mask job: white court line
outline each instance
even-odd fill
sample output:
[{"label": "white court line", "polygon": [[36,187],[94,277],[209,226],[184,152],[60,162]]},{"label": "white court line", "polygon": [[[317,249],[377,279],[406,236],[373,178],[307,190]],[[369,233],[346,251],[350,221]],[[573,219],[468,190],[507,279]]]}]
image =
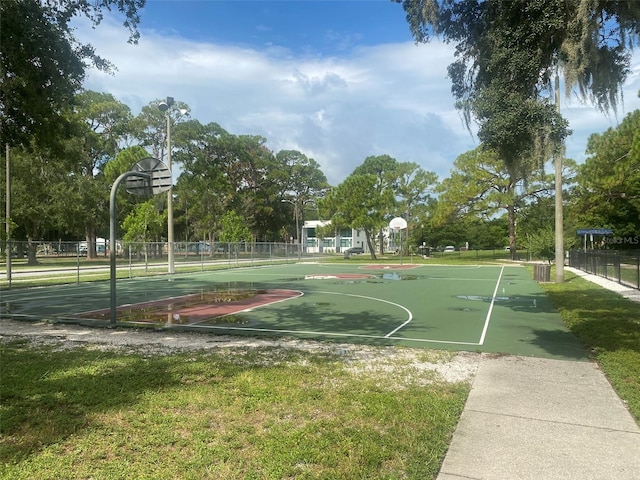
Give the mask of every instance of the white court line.
[{"label": "white court line", "polygon": [[251,312],[257,309],[279,303],[288,301],[304,296],[304,292],[297,290],[290,290],[298,294],[295,296],[283,298],[266,303],[262,303],[262,304],[244,309],[231,314],[222,315],[223,317],[226,316],[233,315],[238,313],[242,313]]},{"label": "white court line", "polygon": [[[413,316],[411,311],[405,307],[397,303],[382,299],[355,294],[350,294],[338,292],[320,291],[313,293],[321,293],[325,294],[346,296],[359,298],[386,303],[404,310],[408,315],[408,319],[399,326],[385,336],[338,333],[306,331],[288,330],[236,327],[221,327],[211,326],[210,328],[256,331],[269,332],[296,333],[307,334],[348,337],[371,338],[379,339],[386,338],[395,339],[390,336],[405,326],[413,320]],[[458,343],[432,340],[427,341],[439,343]],[[205,329],[204,325],[191,324]],[[461,342],[463,345],[468,343]],[[416,340],[420,342],[425,340]],[[406,340],[403,338],[398,340]],[[304,293],[300,292],[301,296]],[[250,311],[251,309],[245,310]]]},{"label": "white court line", "polygon": [[480,339],[478,345],[483,345],[484,343],[489,324],[492,312],[496,298],[498,290],[504,270],[505,266],[502,266],[493,294],[489,309],[486,317],[485,322]]},{"label": "white court line", "polygon": [[400,325],[386,335],[385,334],[385,338],[389,338],[390,337],[405,326],[411,322],[413,318],[411,314],[411,312],[409,312],[410,314],[410,318]]},{"label": "white court line", "polygon": [[[377,335],[357,334],[332,332],[299,330],[277,329],[250,327],[216,326],[211,326],[195,324],[184,325],[184,327],[205,329],[228,330],[254,332],[300,334],[318,336],[348,337],[386,340],[407,341],[411,341],[425,343],[432,343],[460,345],[479,346],[478,342],[464,342],[424,339],[401,337],[390,337]],[[183,326],[175,326],[171,328],[180,328]]]},{"label": "white court line", "polygon": [[319,293],[340,295],[361,298],[369,300],[383,302],[397,307],[404,310],[408,315],[408,319],[403,323],[395,329],[382,338],[388,338],[400,329],[409,323],[413,320],[413,316],[411,311],[405,307],[399,304],[390,301],[377,298],[354,294],[350,294],[335,292],[322,291],[317,293]]}]

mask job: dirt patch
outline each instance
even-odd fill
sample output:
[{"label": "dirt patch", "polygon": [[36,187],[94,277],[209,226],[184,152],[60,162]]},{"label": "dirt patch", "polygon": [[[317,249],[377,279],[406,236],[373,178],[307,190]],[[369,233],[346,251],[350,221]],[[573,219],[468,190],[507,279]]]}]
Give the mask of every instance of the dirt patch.
[{"label": "dirt patch", "polygon": [[277,363],[279,356],[273,349],[293,349],[321,355],[332,355],[341,360],[354,375],[380,378],[386,385],[400,388],[404,386],[437,382],[470,382],[475,375],[482,354],[470,352],[450,352],[442,350],[430,350],[391,346],[380,347],[288,338],[265,338],[198,333],[179,330],[155,330],[124,328],[96,328],[79,325],[16,321],[2,318],[0,322],[0,344],[15,341],[24,341],[36,347],[46,346],[58,350],[85,348],[126,353],[134,353],[146,356],[168,355],[190,351],[213,352],[222,351],[242,357],[246,351],[265,352],[261,357],[265,366]]}]

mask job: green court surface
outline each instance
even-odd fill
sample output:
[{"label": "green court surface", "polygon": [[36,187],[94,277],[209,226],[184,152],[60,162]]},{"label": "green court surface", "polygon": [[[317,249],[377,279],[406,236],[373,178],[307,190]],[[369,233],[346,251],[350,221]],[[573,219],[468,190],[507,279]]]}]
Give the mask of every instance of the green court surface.
[{"label": "green court surface", "polygon": [[[525,268],[518,266],[499,266],[373,265],[300,263],[284,265],[119,280],[117,284],[117,302],[119,306],[159,300],[212,290],[283,289],[299,292],[298,296],[242,312],[242,323],[209,325],[203,323],[172,328],[189,328],[212,334],[241,334],[300,337],[331,341],[489,352],[572,359],[587,359],[587,353],[565,326],[546,296]],[[81,284],[3,291],[1,316],[30,319],[64,320],[84,312],[110,308],[110,282],[93,282]]]}]

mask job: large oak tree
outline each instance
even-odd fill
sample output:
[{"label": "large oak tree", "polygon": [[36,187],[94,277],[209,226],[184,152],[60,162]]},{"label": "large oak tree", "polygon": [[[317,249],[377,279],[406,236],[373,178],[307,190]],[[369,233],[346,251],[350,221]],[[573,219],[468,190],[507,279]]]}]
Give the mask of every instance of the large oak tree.
[{"label": "large oak tree", "polygon": [[[592,0],[440,0],[405,0],[403,4],[412,34],[418,42],[428,41],[435,32],[456,45],[455,60],[449,67],[453,94],[468,124],[473,118],[479,124],[478,135],[484,144],[498,152],[510,174],[525,175],[536,165],[553,157],[560,173],[564,138],[569,134],[566,123],[551,100],[559,88],[558,73],[564,73],[567,91],[575,89],[605,111],[614,109],[621,95],[621,87],[629,70],[629,50],[637,45],[640,34],[640,2]],[[561,181],[556,184],[556,229],[559,234],[556,238],[557,281],[563,281]]]}]

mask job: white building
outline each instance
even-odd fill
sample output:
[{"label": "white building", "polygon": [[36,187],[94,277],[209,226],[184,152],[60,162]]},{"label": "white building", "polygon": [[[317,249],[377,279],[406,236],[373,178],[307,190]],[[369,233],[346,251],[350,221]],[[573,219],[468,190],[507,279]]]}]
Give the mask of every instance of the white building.
[{"label": "white building", "polygon": [[[320,220],[313,220],[309,221],[305,221],[302,230],[302,247],[304,252],[309,253],[340,253],[351,247],[362,247],[365,253],[369,252],[364,230],[347,228],[329,234],[325,232],[323,237],[319,237],[317,233],[319,227],[326,227],[331,222]],[[383,230],[383,241],[386,252],[396,252],[400,245],[400,242],[404,243],[407,240],[402,237],[407,234],[405,229],[399,234],[386,227]],[[373,243],[377,243],[378,239],[376,236]]]},{"label": "white building", "polygon": [[352,247],[362,247],[366,253],[369,251],[366,240],[365,234],[363,230],[348,228],[333,232],[320,237],[317,234],[319,227],[326,227],[331,222],[319,220],[312,220],[310,221],[305,221],[302,230],[302,241],[303,251],[310,253],[341,253],[346,249]]}]

